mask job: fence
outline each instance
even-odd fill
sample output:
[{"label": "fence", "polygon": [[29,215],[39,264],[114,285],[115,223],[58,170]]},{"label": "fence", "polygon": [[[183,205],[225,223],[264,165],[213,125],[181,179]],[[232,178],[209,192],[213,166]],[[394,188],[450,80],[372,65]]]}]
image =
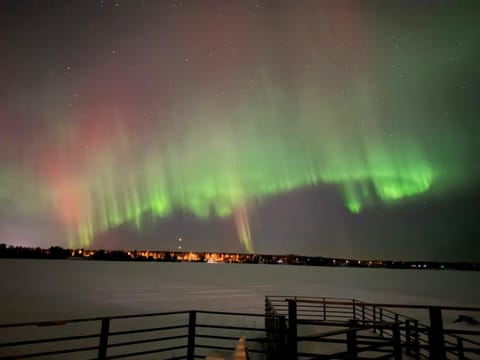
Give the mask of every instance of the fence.
[{"label": "fence", "polygon": [[[444,329],[442,313],[449,312],[457,312],[480,313],[480,308],[389,304],[368,303],[352,299],[330,298],[305,298],[278,296],[267,296],[266,301],[266,314],[286,317],[288,325],[286,350],[292,359],[305,357],[329,359],[346,358],[350,359],[365,358],[388,359],[401,359],[404,351],[409,358],[420,359],[469,359],[480,358],[480,330]],[[298,347],[305,342],[344,344],[345,350],[318,355],[318,351],[312,352],[304,352]],[[430,323],[429,327],[411,316],[403,315],[390,309],[421,311],[427,312]],[[319,328],[324,331],[306,335],[298,335],[298,328],[309,329]],[[324,329],[332,327],[337,328],[331,332]]]},{"label": "fence", "polygon": [[75,319],[55,321],[0,325],[1,340],[11,339],[0,344],[0,359],[26,359],[30,358],[59,359],[119,359],[123,358],[158,359],[187,359],[204,358],[208,355],[220,351],[232,353],[239,336],[246,336],[250,359],[263,359],[275,347],[268,344],[271,338],[279,338],[275,335],[266,336],[265,324],[271,321],[276,321],[275,317],[256,314],[206,311],[180,311],[161,313],[82,319]]},{"label": "fence", "polygon": [[[350,299],[314,298],[305,298],[278,296],[268,296],[265,300],[265,314],[236,313],[208,311],[184,311],[96,318],[10,324],[0,324],[0,359],[120,359],[124,358],[147,359],[189,359],[203,358],[215,352],[232,352],[238,339],[244,335],[247,339],[249,357],[253,360],[260,359],[276,360],[289,359],[390,359],[400,360],[404,357],[419,359],[480,359],[480,331],[465,329],[444,329],[443,315],[449,312],[480,313],[480,308],[424,306],[368,303]],[[423,311],[431,322],[427,325],[410,315],[400,314],[398,311]]]}]

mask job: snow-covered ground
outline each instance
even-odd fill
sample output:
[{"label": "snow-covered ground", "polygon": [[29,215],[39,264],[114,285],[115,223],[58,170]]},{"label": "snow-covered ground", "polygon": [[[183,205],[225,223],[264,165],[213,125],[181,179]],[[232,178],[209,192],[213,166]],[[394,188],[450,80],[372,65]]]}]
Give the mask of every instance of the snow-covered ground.
[{"label": "snow-covered ground", "polygon": [[182,263],[76,261],[72,260],[32,260],[0,259],[2,282],[0,295],[1,323],[59,319],[181,310],[216,310],[238,312],[263,312],[265,295],[314,296],[358,298],[365,301],[395,303],[480,306],[480,272],[428,270],[406,270],[339,268],[275,265]]},{"label": "snow-covered ground", "polygon": [[[18,260],[0,259],[2,282],[0,297],[0,323],[22,322],[108,316],[182,310],[210,310],[263,313],[265,295],[310,296],[356,298],[371,302],[473,306],[480,306],[480,272],[336,268],[278,265],[220,264],[194,263],[110,262],[71,260]],[[100,329],[100,321],[45,327],[20,327],[0,329],[1,338],[6,342],[30,339],[61,337],[97,333]],[[187,323],[188,313],[163,317],[116,320],[112,322],[110,331],[138,329]],[[2,349],[6,355],[12,356],[25,353],[82,347],[98,345],[98,338],[88,340]],[[197,321],[203,324],[210,323],[263,328],[263,318],[247,316],[225,317],[209,314],[197,314]],[[109,348],[109,355],[115,355],[116,351],[134,352],[155,349],[162,344],[153,343],[131,346],[127,349]],[[96,349],[89,352],[59,355],[50,359],[66,360],[92,358],[96,357]],[[147,355],[144,359],[164,359],[185,354],[185,349]],[[453,322],[459,312],[444,312],[444,320],[448,328],[457,327]],[[418,314],[408,314],[428,323],[428,310]],[[234,336],[256,337],[258,333],[239,330]],[[185,339],[169,341],[165,346],[184,345]],[[122,341],[143,339],[129,335]],[[233,349],[236,344],[227,342],[227,346]],[[262,359],[261,355],[254,355],[253,359]],[[203,354],[209,354],[209,348],[203,350]],[[121,336],[111,340],[121,341]],[[207,346],[213,346],[211,339]]]}]

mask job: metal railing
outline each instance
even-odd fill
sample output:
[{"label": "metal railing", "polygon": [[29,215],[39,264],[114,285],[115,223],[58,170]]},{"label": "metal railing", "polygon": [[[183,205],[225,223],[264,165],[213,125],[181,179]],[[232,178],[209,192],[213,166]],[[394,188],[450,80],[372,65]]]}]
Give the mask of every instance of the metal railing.
[{"label": "metal railing", "polygon": [[[315,298],[268,296],[265,300],[265,314],[238,313],[207,311],[183,311],[135,315],[10,324],[0,324],[0,359],[120,359],[124,358],[147,359],[189,359],[203,358],[215,351],[232,353],[236,342],[242,336],[246,337],[250,359],[391,359],[400,360],[404,355],[416,359],[471,359],[480,358],[480,331],[464,329],[444,329],[442,314],[449,311],[480,312],[479,308],[422,306],[370,303],[349,299]],[[398,313],[399,310],[425,311],[431,324],[426,325],[412,316]]]},{"label": "metal railing", "polygon": [[[325,334],[346,335],[352,332],[356,334],[362,332],[362,343],[350,344],[348,339],[334,339],[338,343],[342,343],[347,346],[346,352],[333,353],[316,358],[332,359],[337,358],[352,358],[354,351],[350,349],[350,355],[347,356],[349,346],[356,349],[357,356],[367,349],[370,353],[369,358],[401,358],[398,346],[411,358],[418,359],[469,359],[480,358],[480,330],[450,329],[444,329],[443,325],[442,312],[461,312],[480,313],[480,308],[464,307],[387,304],[369,303],[353,299],[306,297],[266,296],[266,314],[284,315],[288,319],[287,340],[287,347],[291,358],[310,357],[312,353],[304,353],[298,349],[300,343],[305,341],[332,342]],[[402,310],[427,311],[430,325],[423,324],[418,319],[395,312],[390,309]],[[385,352],[387,344],[390,348],[389,353],[377,357],[371,353],[372,347],[377,345],[378,339],[385,339],[389,340],[380,352]],[[298,327],[319,327],[323,329],[323,333],[306,336],[297,336]],[[325,330],[325,326],[340,328],[332,332]],[[364,334],[367,329],[373,336]]]},{"label": "metal railing", "polygon": [[250,358],[267,358],[267,351],[272,351],[273,347],[269,345],[271,339],[279,337],[274,334],[267,335],[265,326],[268,322],[279,321],[275,317],[259,314],[206,311],[193,311],[171,312],[107,317],[13,324],[0,324],[0,339],[10,339],[0,343],[0,359],[103,359],[139,358],[172,359],[188,359],[203,358],[215,351],[233,352],[237,340],[242,336],[246,336]]}]

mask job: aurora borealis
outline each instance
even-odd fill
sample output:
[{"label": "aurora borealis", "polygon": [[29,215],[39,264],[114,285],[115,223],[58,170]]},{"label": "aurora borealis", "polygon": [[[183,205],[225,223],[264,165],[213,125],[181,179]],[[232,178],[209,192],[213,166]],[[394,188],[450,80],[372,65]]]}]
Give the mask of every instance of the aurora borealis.
[{"label": "aurora borealis", "polygon": [[[369,1],[77,1],[2,1],[0,17],[0,242],[30,245],[62,245],[77,247],[171,248],[176,238],[186,235],[191,249],[218,248],[245,251],[309,253],[313,255],[407,257],[479,259],[478,228],[474,220],[479,178],[478,101],[480,75],[477,15],[480,7],[475,1]],[[421,225],[411,222],[421,215],[429,218]],[[304,230],[279,233],[282,227]],[[377,239],[371,231],[374,227],[381,229]],[[464,229],[460,239],[453,229]],[[455,213],[465,222],[456,223]]]}]

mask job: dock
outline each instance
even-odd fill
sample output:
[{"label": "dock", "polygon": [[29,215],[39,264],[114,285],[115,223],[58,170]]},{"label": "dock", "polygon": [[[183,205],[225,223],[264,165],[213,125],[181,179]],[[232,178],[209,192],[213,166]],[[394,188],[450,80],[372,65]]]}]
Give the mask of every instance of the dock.
[{"label": "dock", "polygon": [[[403,304],[385,304],[366,302],[354,299],[279,296],[265,296],[265,312],[260,314],[194,310],[76,319],[69,319],[23,323],[0,324],[0,359],[185,359],[189,360],[215,358],[233,359],[240,340],[245,344],[243,358],[253,360],[312,359],[433,359],[437,360],[456,359],[480,359],[480,328],[474,321],[480,314],[480,308],[470,307],[435,306]],[[457,318],[458,322],[468,320],[465,324],[455,323],[452,318]]]}]

